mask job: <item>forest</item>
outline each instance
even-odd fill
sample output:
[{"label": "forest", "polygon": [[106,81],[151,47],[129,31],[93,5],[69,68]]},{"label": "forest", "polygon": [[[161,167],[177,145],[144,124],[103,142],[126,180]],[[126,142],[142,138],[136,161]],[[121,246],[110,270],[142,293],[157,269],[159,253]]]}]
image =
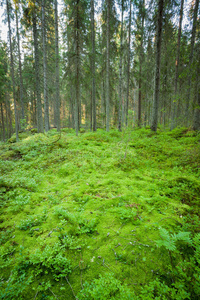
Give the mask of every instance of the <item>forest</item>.
[{"label": "forest", "polygon": [[200,17],[199,0],[14,0],[1,0],[0,37],[0,272],[0,298],[8,300],[51,299],[102,300],[195,300],[200,299],[200,84]]}]

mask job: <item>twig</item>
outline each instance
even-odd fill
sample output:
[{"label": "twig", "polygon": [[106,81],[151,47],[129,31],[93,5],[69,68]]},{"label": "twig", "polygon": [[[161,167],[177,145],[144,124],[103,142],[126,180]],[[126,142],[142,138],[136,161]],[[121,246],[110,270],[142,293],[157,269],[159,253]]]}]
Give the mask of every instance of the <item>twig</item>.
[{"label": "twig", "polygon": [[80,269],[80,273],[81,283],[82,290],[83,289],[82,278],[82,269]]},{"label": "twig", "polygon": [[38,290],[35,295],[34,300],[35,300],[38,294]]},{"label": "twig", "polygon": [[67,277],[65,275],[65,278],[70,287],[72,292],[75,299],[78,300],[78,298],[76,297],[72,287]]},{"label": "twig", "polygon": [[50,237],[54,230],[55,229],[52,229],[47,236],[48,237]]},{"label": "twig", "polygon": [[117,258],[117,253],[113,250],[115,249],[112,249],[116,258]]},{"label": "twig", "polygon": [[53,292],[50,288],[48,288],[52,294],[53,294],[56,299],[58,299],[58,298]]}]

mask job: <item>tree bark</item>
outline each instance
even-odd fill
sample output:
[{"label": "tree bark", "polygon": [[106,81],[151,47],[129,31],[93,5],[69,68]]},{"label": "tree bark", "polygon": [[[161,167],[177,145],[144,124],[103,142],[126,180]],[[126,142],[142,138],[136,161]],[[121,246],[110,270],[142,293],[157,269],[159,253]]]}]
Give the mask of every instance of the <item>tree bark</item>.
[{"label": "tree bark", "polygon": [[76,134],[78,137],[79,125],[79,115],[80,89],[80,83],[79,81],[80,74],[79,66],[80,56],[79,33],[79,0],[77,0],[76,2],[76,6],[75,25],[75,69],[76,73],[75,84],[76,84],[75,91],[75,108],[74,117]]},{"label": "tree bark", "polygon": [[55,46],[56,64],[56,119],[57,131],[60,131],[60,99],[59,82],[59,52],[58,39],[59,41],[58,32],[58,19],[57,4],[57,0],[55,0]]},{"label": "tree bark", "polygon": [[32,16],[33,24],[33,28],[34,46],[35,66],[35,71],[36,87],[37,109],[37,124],[38,132],[44,132],[43,124],[42,109],[41,97],[40,82],[39,62],[39,57],[38,40],[38,36],[36,18],[36,14],[35,9],[34,7]]},{"label": "tree bark", "polygon": [[16,141],[18,141],[19,140],[18,135],[18,126],[17,109],[16,99],[15,84],[14,68],[13,57],[12,41],[11,34],[10,16],[10,4],[9,0],[6,0],[7,8],[8,27],[9,31],[9,36],[10,52],[10,56],[11,70],[11,74],[13,90],[14,105],[15,119],[15,123]]},{"label": "tree bark", "polygon": [[94,0],[91,0],[91,31],[92,49],[92,127],[93,131],[96,131],[97,127],[96,122],[96,96],[95,98],[96,90],[95,71],[95,31],[94,14]]},{"label": "tree bark", "polygon": [[[130,6],[129,15],[129,19],[128,36],[128,56],[127,73],[127,85],[126,102],[126,116],[128,116],[129,102],[129,90],[130,74],[130,56],[131,52],[130,48],[131,38],[131,24],[132,10],[131,12],[132,5],[132,1],[130,0]],[[126,125],[128,125],[127,122],[127,118],[126,121]]]},{"label": "tree bark", "polygon": [[2,133],[3,141],[5,141],[5,125],[4,118],[3,109],[3,105],[4,104],[0,103],[1,109],[1,113],[2,127]]},{"label": "tree bark", "polygon": [[[197,83],[197,101],[194,114],[193,126],[193,130],[200,130],[200,79],[199,81],[200,77],[199,75],[200,73],[200,61],[198,62],[197,75],[197,79],[196,77]],[[199,52],[199,58],[200,56],[200,50]]]},{"label": "tree bark", "polygon": [[121,25],[120,42],[120,54],[119,71],[119,99],[118,116],[118,128],[120,132],[121,130],[121,129],[122,123],[121,125],[122,119],[122,86],[122,64],[123,46],[123,25],[124,7],[124,0],[121,0]]},{"label": "tree bark", "polygon": [[45,0],[42,0],[42,30],[43,48],[43,62],[44,80],[44,117],[45,131],[48,132],[50,128],[49,121],[49,110],[48,97],[48,93],[47,74],[47,60],[46,41],[46,27],[45,8]]},{"label": "tree bark", "polygon": [[197,19],[198,10],[199,4],[199,0],[196,0],[195,5],[193,19],[193,23],[191,41],[191,47],[189,60],[188,71],[188,88],[186,98],[185,116],[186,121],[186,125],[188,126],[189,120],[189,110],[190,102],[191,88],[191,84],[192,72],[191,67],[193,62],[194,46],[196,33]]},{"label": "tree bark", "polygon": [[175,97],[175,101],[173,101],[172,106],[172,117],[171,126],[171,130],[175,128],[176,120],[176,105],[177,95],[178,77],[179,62],[180,58],[180,50],[181,34],[182,28],[183,12],[184,0],[181,0],[180,14],[179,19],[179,28],[178,32],[177,49],[176,55],[175,72],[175,84],[174,89]]},{"label": "tree bark", "polygon": [[145,4],[145,0],[141,0],[140,5],[141,15],[142,19],[141,23],[141,40],[140,47],[139,64],[139,85],[138,102],[138,127],[141,127],[141,119],[142,101],[142,73],[143,55],[143,40],[144,22],[145,15],[144,14]]},{"label": "tree bark", "polygon": [[109,131],[110,115],[110,85],[109,80],[110,82],[110,75],[109,77],[110,71],[110,0],[107,0],[107,37],[106,36],[107,44],[106,62],[106,129],[107,133]]},{"label": "tree bark", "polygon": [[18,23],[18,13],[17,9],[18,9],[16,5],[15,7],[16,24],[17,34],[17,40],[18,52],[19,68],[20,84],[20,96],[21,112],[21,118],[24,119],[25,117],[24,108],[23,91],[23,83],[22,74],[21,59],[20,42],[19,32]]},{"label": "tree bark", "polygon": [[160,69],[161,51],[162,31],[163,12],[164,0],[158,0],[158,8],[157,27],[156,46],[156,61],[155,78],[154,97],[153,106],[152,119],[151,130],[153,131],[157,131],[158,115],[159,96],[160,84]]}]

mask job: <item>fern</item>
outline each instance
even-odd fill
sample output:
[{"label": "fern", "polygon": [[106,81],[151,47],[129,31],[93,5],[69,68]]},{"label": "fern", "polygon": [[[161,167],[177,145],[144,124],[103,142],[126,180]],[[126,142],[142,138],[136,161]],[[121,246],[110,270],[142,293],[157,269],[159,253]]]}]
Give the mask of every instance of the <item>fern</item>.
[{"label": "fern", "polygon": [[158,240],[156,241],[157,247],[164,247],[169,251],[175,251],[176,249],[176,242],[179,241],[180,241],[191,244],[192,242],[190,236],[189,238],[190,232],[178,232],[178,234],[170,234],[166,229],[161,227],[159,231],[160,231],[160,235],[162,239],[163,240]]}]

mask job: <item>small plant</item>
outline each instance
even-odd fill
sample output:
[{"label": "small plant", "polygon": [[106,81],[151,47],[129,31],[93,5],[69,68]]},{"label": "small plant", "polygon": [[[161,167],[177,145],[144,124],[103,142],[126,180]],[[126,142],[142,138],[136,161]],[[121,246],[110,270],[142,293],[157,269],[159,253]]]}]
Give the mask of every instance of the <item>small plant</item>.
[{"label": "small plant", "polygon": [[103,276],[101,275],[100,274],[99,279],[95,279],[89,284],[87,281],[83,286],[83,290],[76,297],[80,300],[110,300],[108,299],[117,300],[128,300],[135,299],[135,294],[129,290],[126,286],[122,285],[120,281],[113,276],[115,275],[111,274],[108,273]]},{"label": "small plant", "polygon": [[44,215],[39,216],[37,215],[30,216],[29,218],[21,221],[20,225],[18,225],[18,227],[20,230],[24,230],[25,231],[32,228],[32,227],[40,225],[45,221],[46,221],[47,217],[45,213]]}]

